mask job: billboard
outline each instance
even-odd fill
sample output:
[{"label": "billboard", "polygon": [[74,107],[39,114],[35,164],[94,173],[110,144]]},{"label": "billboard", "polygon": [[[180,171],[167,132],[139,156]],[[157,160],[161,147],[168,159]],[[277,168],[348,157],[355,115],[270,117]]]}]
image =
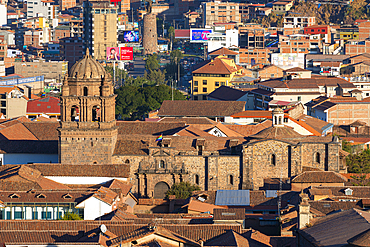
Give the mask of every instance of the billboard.
[{"label": "billboard", "polygon": [[190,41],[193,42],[202,42],[200,43],[207,42],[209,39],[209,34],[213,33],[213,30],[211,29],[191,29],[190,32]]},{"label": "billboard", "polygon": [[133,60],[133,47],[120,47],[120,60],[126,61],[130,61]]},{"label": "billboard", "polygon": [[139,32],[137,31],[124,31],[124,42],[129,43],[135,43],[139,42]]},{"label": "billboard", "polygon": [[106,53],[107,55],[107,59],[108,61],[112,61],[119,60],[119,48],[117,47],[107,47]]}]

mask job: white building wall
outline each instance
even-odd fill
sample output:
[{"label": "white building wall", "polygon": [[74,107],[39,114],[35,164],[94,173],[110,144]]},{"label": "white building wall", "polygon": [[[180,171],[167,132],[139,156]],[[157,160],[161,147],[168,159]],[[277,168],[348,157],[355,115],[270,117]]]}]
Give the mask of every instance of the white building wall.
[{"label": "white building wall", "polygon": [[100,184],[116,179],[123,181],[127,181],[128,180],[127,178],[107,177],[74,177],[60,176],[62,177],[54,176],[45,176],[45,178],[47,178],[56,182],[64,184],[81,184],[79,185],[88,184]]},{"label": "white building wall", "polygon": [[98,217],[111,212],[112,210],[112,206],[94,197],[89,198],[78,205],[78,208],[83,208],[84,210],[84,220],[93,220],[97,218]]},{"label": "white building wall", "polygon": [[0,25],[3,26],[7,25],[7,9],[6,5],[1,4],[0,7]]}]

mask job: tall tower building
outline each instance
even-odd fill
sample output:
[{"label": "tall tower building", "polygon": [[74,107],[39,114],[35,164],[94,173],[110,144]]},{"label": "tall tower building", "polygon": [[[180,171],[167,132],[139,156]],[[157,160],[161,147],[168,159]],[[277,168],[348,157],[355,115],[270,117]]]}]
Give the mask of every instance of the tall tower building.
[{"label": "tall tower building", "polygon": [[106,60],[106,47],[117,47],[117,18],[118,6],[115,6],[108,1],[102,0],[104,1],[87,1],[83,2],[83,49],[89,48],[92,56],[98,60]]},{"label": "tall tower building", "polygon": [[83,59],[79,60],[71,69],[68,77],[64,81],[62,89],[62,96],[60,97],[61,111],[61,125],[59,129],[59,162],[63,164],[111,164],[118,131],[116,126],[115,113],[115,98],[111,76],[105,70],[102,65],[92,58],[87,48],[86,54]]}]

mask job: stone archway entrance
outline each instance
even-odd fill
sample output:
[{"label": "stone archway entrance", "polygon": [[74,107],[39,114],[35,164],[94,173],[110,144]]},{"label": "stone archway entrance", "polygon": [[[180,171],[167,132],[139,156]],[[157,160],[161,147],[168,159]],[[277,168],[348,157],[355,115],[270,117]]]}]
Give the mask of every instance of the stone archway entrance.
[{"label": "stone archway entrance", "polygon": [[156,184],[154,188],[154,198],[157,199],[164,199],[166,195],[166,193],[170,188],[167,183],[164,182],[160,182]]}]

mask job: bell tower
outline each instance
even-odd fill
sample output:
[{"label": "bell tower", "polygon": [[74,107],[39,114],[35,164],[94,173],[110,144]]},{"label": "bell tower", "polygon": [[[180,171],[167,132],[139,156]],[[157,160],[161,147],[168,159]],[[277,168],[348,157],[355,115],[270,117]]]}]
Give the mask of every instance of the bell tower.
[{"label": "bell tower", "polygon": [[62,96],[60,96],[61,118],[61,124],[59,130],[59,162],[63,164],[108,164],[112,163],[112,157],[118,133],[115,117],[115,101],[116,95],[114,95],[112,80],[109,74],[105,71],[104,67],[91,57],[87,48],[86,54],[83,58],[74,64],[70,71],[68,76],[64,80],[62,88]]}]

